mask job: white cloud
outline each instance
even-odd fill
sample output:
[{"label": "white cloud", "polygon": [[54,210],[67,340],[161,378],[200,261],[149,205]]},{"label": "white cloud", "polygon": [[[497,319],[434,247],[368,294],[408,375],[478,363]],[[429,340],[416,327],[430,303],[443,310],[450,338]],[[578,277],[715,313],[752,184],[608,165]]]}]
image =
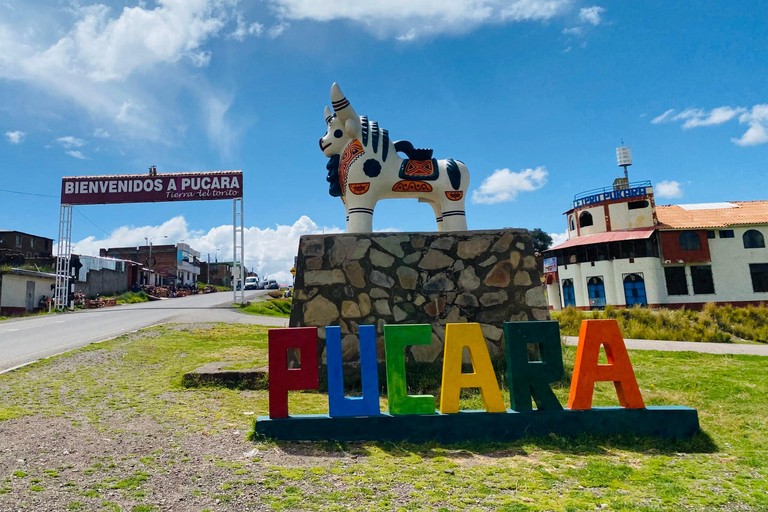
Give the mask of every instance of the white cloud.
[{"label": "white cloud", "polygon": [[676,181],[671,181],[665,180],[656,184],[654,188],[656,196],[662,198],[679,198],[683,196],[683,192],[680,187],[680,183]]},{"label": "white cloud", "polygon": [[85,156],[79,151],[74,150],[70,150],[65,152],[66,154],[75,158],[83,160],[89,159]]},{"label": "white cloud", "polygon": [[[201,259],[207,261],[208,255],[214,260],[218,252],[218,261],[232,261],[232,224],[222,225],[211,229],[206,232],[190,230],[184,216],[177,216],[157,226],[125,226],[115,229],[105,238],[88,237],[75,243],[73,249],[74,254],[99,255],[99,248],[116,247],[131,247],[145,244],[145,237],[168,236],[167,240],[158,241],[155,237],[155,244],[167,243],[174,244],[182,240],[201,253]],[[254,227],[246,228],[244,233],[245,247],[245,264],[250,269],[254,269],[261,276],[267,275],[281,283],[291,283],[290,270],[298,250],[299,236],[311,234],[343,232],[337,227],[320,227],[307,216],[302,216],[292,225],[277,225],[273,228],[263,228]]]},{"label": "white cloud", "polygon": [[573,27],[571,28],[567,28],[563,29],[562,33],[565,35],[581,36],[583,32],[583,28],[581,27]]},{"label": "white cloud", "polygon": [[508,169],[499,169],[493,172],[491,176],[487,177],[473,193],[471,201],[475,204],[492,204],[511,201],[515,200],[519,192],[537,191],[547,183],[548,172],[545,167],[538,167],[534,169],[525,169],[518,172],[513,172]]},{"label": "white cloud", "polygon": [[101,128],[96,128],[93,135],[94,137],[103,138],[108,138],[110,137],[110,133],[105,129]]},{"label": "white cloud", "polygon": [[236,25],[236,29],[227,36],[241,42],[245,40],[247,36],[261,36],[264,30],[264,25],[255,22],[250,24],[247,24],[242,14],[237,14]]},{"label": "white cloud", "polygon": [[652,125],[653,124],[658,124],[670,121],[672,116],[675,112],[674,109],[669,109],[662,114],[658,116],[651,120]]},{"label": "white cloud", "polygon": [[83,146],[87,144],[87,141],[71,136],[61,137],[55,140],[63,147],[67,149],[74,148],[78,148]]},{"label": "white cloud", "polygon": [[[239,0],[157,0],[150,9],[143,1],[132,7],[114,9],[102,4],[82,6],[75,2],[67,2],[66,14],[55,17],[55,26],[41,30],[38,18],[19,19],[13,24],[6,24],[0,19],[0,78],[19,81],[29,84],[57,98],[72,102],[88,112],[103,128],[118,135],[173,144],[173,127],[183,124],[178,118],[187,114],[174,111],[175,106],[160,96],[172,88],[189,88],[191,81],[184,78],[184,63],[199,67],[208,65],[213,54],[204,47],[210,40],[221,35],[226,25],[235,19],[234,8]],[[129,107],[144,108],[140,115]],[[252,26],[246,29],[256,31],[258,27]],[[196,82],[205,81],[196,76]]]},{"label": "white cloud", "polygon": [[597,6],[591,6],[593,7],[581,8],[579,14],[579,18],[582,22],[591,24],[595,26],[599,25],[602,21],[601,14],[606,11],[604,8]]},{"label": "white cloud", "polygon": [[749,124],[749,129],[738,139],[730,139],[736,144],[740,146],[750,146],[762,144],[768,142],[768,104],[762,104],[753,106],[750,112],[746,112],[740,116],[739,121],[742,124]]},{"label": "white cloud", "polygon": [[26,136],[26,133],[21,131],[9,131],[5,133],[7,140],[11,144],[17,145],[23,142]]},{"label": "white cloud", "polygon": [[650,121],[654,124],[682,121],[682,128],[687,129],[705,126],[713,126],[723,124],[732,120],[738,116],[739,123],[748,125],[747,131],[739,138],[731,138],[732,142],[740,146],[750,146],[768,143],[768,104],[757,104],[750,109],[742,107],[721,106],[708,111],[701,109],[690,108],[676,114],[673,108]]},{"label": "white cloud", "polygon": [[[278,14],[285,19],[324,21],[347,20],[357,22],[367,29],[382,36],[410,40],[418,36],[471,30],[481,24],[502,21],[545,21],[566,12],[572,0],[366,0],[337,0],[333,2],[322,2],[315,0],[270,0]],[[409,37],[411,30],[415,30],[413,37]]]},{"label": "white cloud", "polygon": [[550,237],[551,236],[553,241],[551,247],[554,247],[563,243],[569,240],[568,233],[567,231],[563,233],[550,233]]}]

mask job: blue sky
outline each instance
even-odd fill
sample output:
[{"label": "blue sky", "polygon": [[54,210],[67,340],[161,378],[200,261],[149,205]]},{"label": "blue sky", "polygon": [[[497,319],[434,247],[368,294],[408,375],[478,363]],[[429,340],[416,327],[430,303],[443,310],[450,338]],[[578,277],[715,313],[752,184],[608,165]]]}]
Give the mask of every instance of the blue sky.
[{"label": "blue sky", "polygon": [[[30,0],[0,2],[0,158],[3,172],[0,189],[58,196],[61,176],[144,172],[153,163],[162,172],[238,169],[244,170],[248,264],[264,272],[286,276],[300,234],[344,228],[344,210],[339,199],[328,196],[325,163],[316,141],[325,131],[323,112],[332,82],[338,82],[358,113],[379,122],[396,139],[409,139],[418,147],[433,147],[437,158],[454,157],[467,163],[471,176],[468,222],[470,229],[540,227],[551,233],[565,232],[564,213],[576,192],[608,185],[620,174],[614,153],[622,138],[633,150],[632,180],[652,180],[659,204],[764,199],[768,153],[768,10],[751,2],[600,2],[573,0],[178,0],[115,2]],[[230,252],[231,204],[223,202],[78,207],[72,235],[80,252],[93,252],[106,245],[131,245],[157,234],[188,241],[205,254]],[[56,238],[59,207],[57,198],[0,193],[0,226]],[[431,208],[412,200],[380,202],[374,217],[374,229],[434,230]]]}]

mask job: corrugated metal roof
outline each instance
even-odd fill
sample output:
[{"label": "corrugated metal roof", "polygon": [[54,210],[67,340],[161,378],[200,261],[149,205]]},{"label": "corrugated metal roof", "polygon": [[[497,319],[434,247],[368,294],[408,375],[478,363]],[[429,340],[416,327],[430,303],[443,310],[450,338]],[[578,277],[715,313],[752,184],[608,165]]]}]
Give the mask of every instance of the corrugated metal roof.
[{"label": "corrugated metal roof", "polygon": [[601,243],[641,239],[646,239],[650,237],[656,229],[655,227],[649,227],[630,230],[612,231],[577,237],[547,250],[548,251],[556,250],[579,246]]},{"label": "corrugated metal roof", "polygon": [[762,224],[768,224],[768,201],[732,201],[727,203],[707,203],[700,205],[678,205],[656,206],[656,212],[660,229],[685,229],[722,228],[730,226]]}]

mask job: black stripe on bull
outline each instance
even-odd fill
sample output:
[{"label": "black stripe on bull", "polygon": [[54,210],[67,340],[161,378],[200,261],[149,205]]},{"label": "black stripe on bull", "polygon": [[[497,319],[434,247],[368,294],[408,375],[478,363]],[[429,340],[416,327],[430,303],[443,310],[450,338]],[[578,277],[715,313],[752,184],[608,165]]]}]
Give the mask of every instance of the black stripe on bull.
[{"label": "black stripe on bull", "polygon": [[455,190],[459,190],[461,183],[461,174],[458,165],[454,159],[448,158],[446,161],[446,166],[448,175],[451,185]]}]

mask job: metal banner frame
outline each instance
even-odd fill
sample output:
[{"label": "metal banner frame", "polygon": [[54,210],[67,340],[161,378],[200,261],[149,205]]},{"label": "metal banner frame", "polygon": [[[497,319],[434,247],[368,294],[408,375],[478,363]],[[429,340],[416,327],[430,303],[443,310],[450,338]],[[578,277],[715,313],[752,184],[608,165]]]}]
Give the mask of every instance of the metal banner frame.
[{"label": "metal banner frame", "polygon": [[[112,180],[151,179],[160,181],[160,188],[167,179],[180,184],[183,189],[186,176],[217,175],[234,175],[240,177],[238,197],[233,198],[233,263],[232,267],[233,299],[235,303],[243,303],[245,293],[244,232],[244,214],[242,184],[242,171],[234,171],[203,173],[194,173],[158,174],[152,166],[149,175],[133,175],[68,178],[62,178],[62,199],[60,210],[54,301],[54,309],[61,310],[74,306],[69,302],[70,291],[70,265],[72,253],[72,242],[71,238],[73,217],[72,213],[74,204],[117,204],[135,202],[171,202],[193,200],[220,200],[232,197],[232,190],[228,194],[214,192],[211,198],[211,191],[190,193],[185,196],[177,193],[167,193],[168,199],[147,196],[146,198],[120,200],[108,199],[85,199],[72,204],[65,202],[65,197],[70,198],[73,191],[86,190],[85,186],[77,186],[70,184],[74,180]],[[174,192],[179,187],[171,185]],[[152,192],[152,189],[144,189],[145,192]],[[155,187],[156,192],[161,191]]]}]

